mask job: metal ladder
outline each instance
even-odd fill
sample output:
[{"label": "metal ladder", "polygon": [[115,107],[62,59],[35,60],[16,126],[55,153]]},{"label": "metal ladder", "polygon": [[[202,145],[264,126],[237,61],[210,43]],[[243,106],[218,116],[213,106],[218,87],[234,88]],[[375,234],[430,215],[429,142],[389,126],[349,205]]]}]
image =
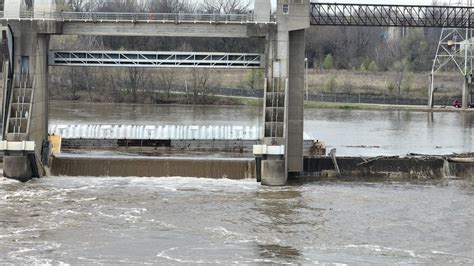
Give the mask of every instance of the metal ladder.
[{"label": "metal ladder", "polygon": [[33,84],[28,73],[22,73],[13,76],[13,84],[10,99],[10,103],[8,112],[7,127],[7,138],[14,141],[26,140],[29,132],[29,129],[33,98]]}]

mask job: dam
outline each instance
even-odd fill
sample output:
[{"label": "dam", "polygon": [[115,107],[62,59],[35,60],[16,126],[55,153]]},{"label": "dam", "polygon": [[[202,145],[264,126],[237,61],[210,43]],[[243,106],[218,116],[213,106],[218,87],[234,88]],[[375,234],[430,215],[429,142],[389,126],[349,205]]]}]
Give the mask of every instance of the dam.
[{"label": "dam", "polygon": [[[275,13],[271,13],[271,3],[267,0],[256,0],[254,13],[248,14],[182,14],[74,12],[58,12],[53,1],[43,0],[30,3],[14,0],[5,0],[4,5],[5,9],[1,15],[3,43],[7,52],[4,66],[3,137],[1,148],[4,154],[4,175],[10,178],[24,180],[48,174],[51,154],[48,136],[49,90],[49,66],[119,67],[262,69],[265,73],[262,128],[259,138],[260,142],[254,148],[255,156],[261,159],[262,185],[285,185],[289,176],[297,176],[304,173],[304,116],[305,52],[305,32],[311,26],[328,26],[332,25],[394,27],[447,27],[459,29],[469,29],[472,22],[472,7],[454,6],[439,7],[425,6],[355,5],[312,3],[308,0],[285,0],[277,1]],[[49,40],[54,35],[99,36],[133,36],[251,38],[258,39],[265,48],[264,54],[250,53],[229,53],[217,51],[198,52],[158,51],[105,51],[49,50]],[[469,101],[467,92],[469,85],[463,89],[462,107],[466,108]],[[106,128],[101,128],[99,134],[108,134]],[[464,80],[469,80],[470,73],[465,72]],[[221,132],[222,136],[235,133]],[[447,12],[437,12],[441,8]],[[153,134],[160,134],[150,129]]]}]

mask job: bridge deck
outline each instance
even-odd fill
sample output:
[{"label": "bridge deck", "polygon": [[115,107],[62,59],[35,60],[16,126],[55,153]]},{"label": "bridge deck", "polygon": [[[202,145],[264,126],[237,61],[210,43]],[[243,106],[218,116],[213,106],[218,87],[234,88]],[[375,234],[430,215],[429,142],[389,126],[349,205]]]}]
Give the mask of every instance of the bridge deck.
[{"label": "bridge deck", "polygon": [[67,22],[92,22],[96,23],[109,22],[147,23],[173,23],[177,24],[182,23],[226,24],[247,24],[270,23],[274,23],[274,17],[271,17],[271,22],[256,21],[254,16],[251,14],[207,14],[169,13],[138,13],[116,12],[58,12],[26,11],[22,12],[19,14],[12,14],[1,11],[0,14],[0,20],[43,20]]}]

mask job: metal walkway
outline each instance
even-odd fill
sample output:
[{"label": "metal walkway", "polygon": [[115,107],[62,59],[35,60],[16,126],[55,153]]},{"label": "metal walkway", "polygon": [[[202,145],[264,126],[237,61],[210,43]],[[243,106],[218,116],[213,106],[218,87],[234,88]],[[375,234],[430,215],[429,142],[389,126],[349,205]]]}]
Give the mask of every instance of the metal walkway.
[{"label": "metal walkway", "polygon": [[119,22],[142,23],[195,23],[218,24],[247,24],[270,23],[274,23],[274,17],[272,16],[270,22],[257,22],[252,14],[207,14],[169,13],[138,13],[116,12],[60,12],[24,11],[19,14],[21,15],[6,13],[2,11],[0,13],[0,21],[17,20],[43,20],[50,21],[73,22],[92,22],[96,23],[105,22]]},{"label": "metal walkway", "polygon": [[394,27],[424,27],[469,28],[474,24],[474,13],[473,7],[447,6],[425,6],[403,5],[379,5],[357,4],[316,3],[311,3],[311,25],[350,26],[371,26]]},{"label": "metal walkway", "polygon": [[161,68],[263,68],[263,56],[260,54],[220,53],[177,52],[151,52],[129,51],[50,51],[49,56],[49,66],[74,66],[127,67]]}]

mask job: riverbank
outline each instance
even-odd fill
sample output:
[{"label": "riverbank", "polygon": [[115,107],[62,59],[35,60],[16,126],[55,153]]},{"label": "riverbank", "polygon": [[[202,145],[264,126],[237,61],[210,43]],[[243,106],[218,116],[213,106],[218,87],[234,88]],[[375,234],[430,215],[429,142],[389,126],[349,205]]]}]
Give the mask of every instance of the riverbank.
[{"label": "riverbank", "polygon": [[[305,102],[304,107],[310,109],[312,108],[317,109],[338,109],[361,110],[403,110],[408,111],[431,112],[474,112],[474,108],[468,109],[461,109],[452,107],[436,106],[432,109],[427,108],[426,106],[408,105],[373,104],[344,103],[332,102]],[[255,107],[263,106],[263,99],[253,97],[231,96],[226,96],[216,95],[211,97],[219,101],[209,104],[198,104],[196,105],[211,106],[257,106]],[[92,102],[84,100],[79,100],[75,101],[69,100],[51,100],[58,104],[65,103],[63,104],[73,103],[80,104],[113,105],[118,103],[112,102]],[[152,103],[122,103],[120,104],[141,105],[147,105],[151,106],[156,105],[173,106],[171,105],[184,106],[188,106],[188,104],[181,103],[166,103],[162,104]],[[193,106],[197,104],[189,104],[189,105]]]},{"label": "riverbank", "polygon": [[431,112],[474,112],[474,108],[467,109],[453,108],[455,107],[436,106],[431,109],[426,106],[410,105],[402,105],[380,104],[369,104],[349,103],[327,102],[305,102],[305,108],[314,108],[337,109],[365,110],[404,110],[408,111]]}]

